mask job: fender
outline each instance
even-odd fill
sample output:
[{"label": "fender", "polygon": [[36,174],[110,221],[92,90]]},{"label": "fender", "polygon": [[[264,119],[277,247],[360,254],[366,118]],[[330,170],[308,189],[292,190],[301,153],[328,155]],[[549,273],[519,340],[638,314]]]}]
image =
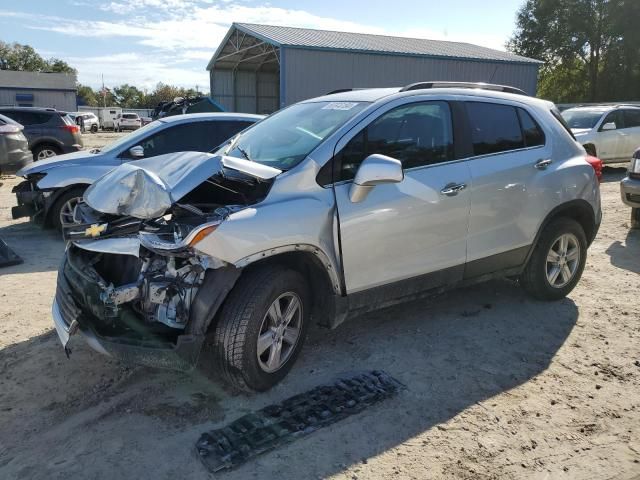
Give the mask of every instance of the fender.
[{"label": "fender", "polygon": [[[552,220],[561,216],[567,216],[575,219],[584,226],[583,222],[587,222],[591,228],[591,231],[585,230],[588,246],[591,244],[597,233],[600,225],[600,220],[596,221],[595,214],[591,205],[585,199],[576,199],[561,204],[557,206],[550,211],[542,222],[530,247],[524,262],[523,266],[526,266],[541,235],[545,228]],[[563,215],[565,211],[579,212],[580,218],[576,218],[575,214],[573,215]]]}]

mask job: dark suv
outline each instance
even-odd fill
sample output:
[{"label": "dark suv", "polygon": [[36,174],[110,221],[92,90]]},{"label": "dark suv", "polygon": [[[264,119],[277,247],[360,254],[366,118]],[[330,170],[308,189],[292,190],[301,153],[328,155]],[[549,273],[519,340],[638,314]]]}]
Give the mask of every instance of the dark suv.
[{"label": "dark suv", "polygon": [[23,132],[29,141],[29,148],[33,153],[34,160],[40,160],[57,155],[79,151],[83,146],[80,129],[65,113],[54,109],[26,107],[0,107],[0,114],[7,116],[24,126]]}]

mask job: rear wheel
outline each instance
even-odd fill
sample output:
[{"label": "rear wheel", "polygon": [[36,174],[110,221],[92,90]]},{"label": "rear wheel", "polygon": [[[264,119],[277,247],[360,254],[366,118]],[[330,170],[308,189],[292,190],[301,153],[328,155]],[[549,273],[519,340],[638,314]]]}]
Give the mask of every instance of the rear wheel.
[{"label": "rear wheel", "polygon": [[520,279],[525,290],[535,298],[543,300],[557,300],[563,298],[571,292],[581,277],[586,260],[587,243],[585,234],[580,224],[573,219],[565,218],[559,218],[548,224],[540,236],[529,261]]},{"label": "rear wheel", "polygon": [[75,208],[82,197],[86,188],[82,187],[76,187],[62,194],[56,201],[49,211],[49,217],[52,225],[56,230],[61,231],[63,226],[77,223],[73,220],[73,216]]},{"label": "rear wheel", "polygon": [[631,219],[630,221],[632,230],[633,229],[640,229],[640,208],[632,208],[631,213]]},{"label": "rear wheel", "polygon": [[34,161],[43,160],[60,154],[61,152],[59,148],[55,146],[51,145],[44,144],[42,145],[38,145],[33,151],[33,155]]},{"label": "rear wheel", "polygon": [[98,126],[95,124],[93,124],[90,129],[91,133],[97,133],[98,131]]},{"label": "rear wheel", "polygon": [[212,344],[218,369],[226,381],[236,388],[248,391],[263,391],[272,387],[287,375],[302,348],[308,326],[308,293],[305,280],[298,272],[276,266],[267,266],[246,273],[240,279],[225,302],[216,325],[208,340]]}]

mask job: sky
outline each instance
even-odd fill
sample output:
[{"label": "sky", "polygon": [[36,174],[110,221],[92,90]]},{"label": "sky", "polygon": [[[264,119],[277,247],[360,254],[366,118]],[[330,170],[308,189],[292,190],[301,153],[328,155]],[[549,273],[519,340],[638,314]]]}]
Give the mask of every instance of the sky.
[{"label": "sky", "polygon": [[516,12],[525,0],[330,0],[314,1],[274,0],[269,2],[253,0],[101,0],[0,0],[0,40],[32,45],[42,56],[61,58],[77,69],[79,82],[97,88],[103,83],[109,87],[126,83],[149,89],[161,82],[208,91],[208,76],[206,65],[233,22],[259,23],[467,42],[502,50],[514,29]]}]

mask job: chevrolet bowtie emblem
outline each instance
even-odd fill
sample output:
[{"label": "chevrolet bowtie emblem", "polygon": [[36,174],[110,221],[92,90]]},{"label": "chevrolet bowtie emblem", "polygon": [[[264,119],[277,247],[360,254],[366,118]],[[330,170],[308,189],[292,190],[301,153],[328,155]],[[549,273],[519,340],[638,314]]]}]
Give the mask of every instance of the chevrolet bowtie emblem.
[{"label": "chevrolet bowtie emblem", "polygon": [[97,225],[99,224],[93,224],[85,230],[85,236],[96,237],[98,236],[106,230],[107,226],[107,224]]}]

